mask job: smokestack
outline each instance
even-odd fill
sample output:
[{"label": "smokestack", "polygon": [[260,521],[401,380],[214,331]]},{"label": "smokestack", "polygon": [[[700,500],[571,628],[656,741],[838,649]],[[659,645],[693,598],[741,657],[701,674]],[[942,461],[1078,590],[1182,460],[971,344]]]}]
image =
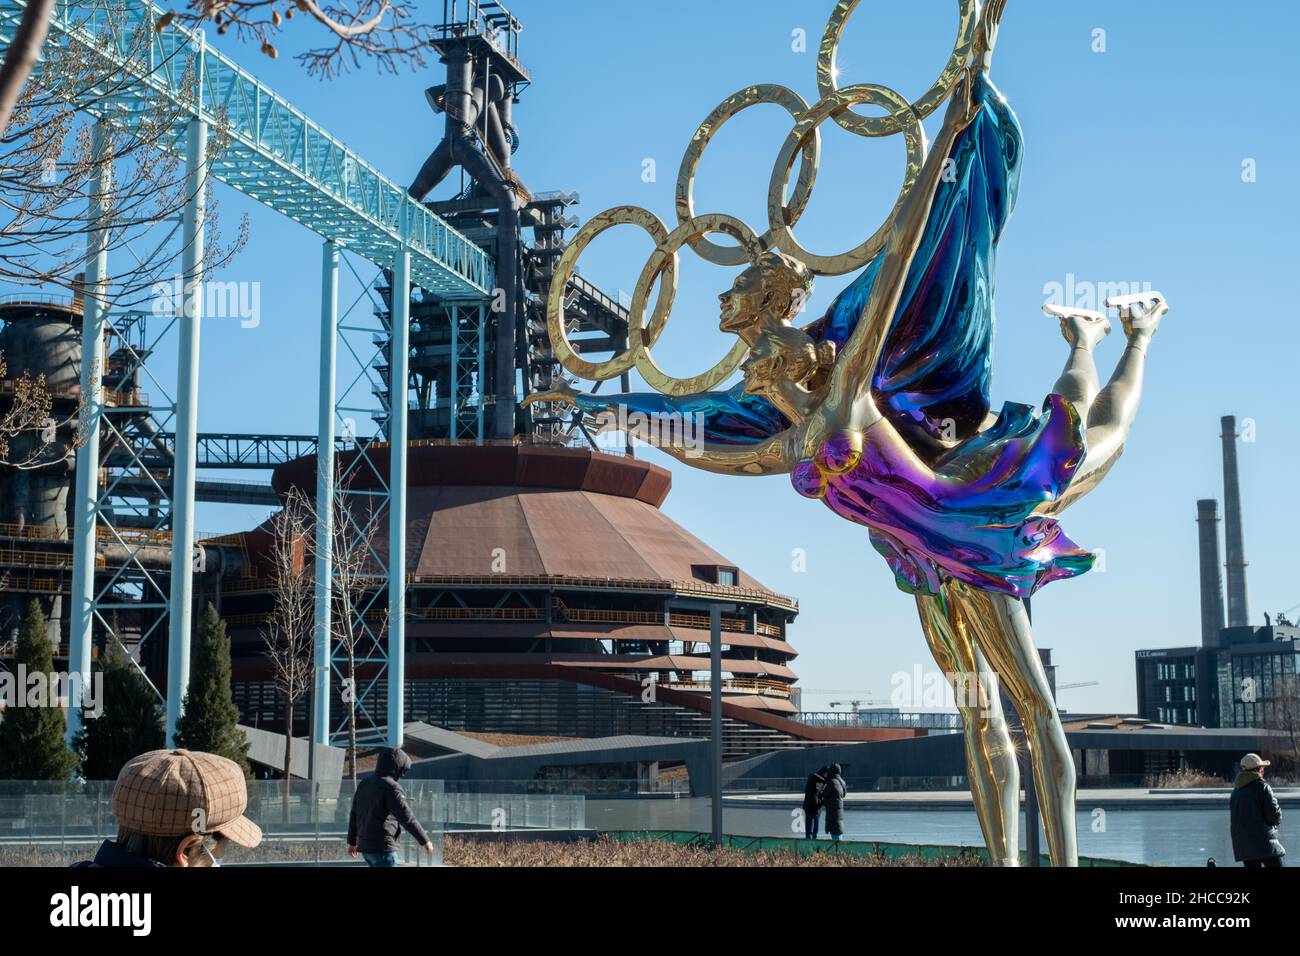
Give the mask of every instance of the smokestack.
[{"label": "smokestack", "polygon": [[1218,504],[1216,499],[1197,500],[1197,516],[1200,563],[1201,636],[1203,647],[1218,647],[1220,639],[1220,632],[1224,626],[1224,604],[1220,563],[1220,554],[1218,534]]},{"label": "smokestack", "polygon": [[1227,615],[1229,627],[1247,626],[1249,621],[1246,580],[1246,565],[1236,448],[1235,416],[1225,416],[1221,418],[1222,432],[1225,512],[1225,535],[1227,591]]}]

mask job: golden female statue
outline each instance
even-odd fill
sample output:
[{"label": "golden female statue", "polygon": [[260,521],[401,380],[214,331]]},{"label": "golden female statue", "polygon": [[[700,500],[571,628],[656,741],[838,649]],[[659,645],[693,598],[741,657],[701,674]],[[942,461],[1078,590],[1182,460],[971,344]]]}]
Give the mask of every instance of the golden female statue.
[{"label": "golden female statue", "polygon": [[[1019,767],[995,687],[1004,684],[1024,724],[1053,864],[1076,865],[1073,762],[1022,602],[1045,583],[1088,571],[1094,557],[1067,538],[1053,515],[1096,485],[1120,454],[1138,406],[1146,349],[1166,309],[1158,294],[1116,299],[1128,347],[1106,387],[1100,388],[1092,350],[1110,328],[1104,315],[1050,306],[1071,349],[1064,372],[1039,409],[1010,402],[992,416],[988,391],[993,326],[992,275],[997,241],[1014,204],[1023,147],[1018,122],[987,76],[1005,0],[977,11],[974,0],[962,0],[958,47],[934,90],[912,105],[882,86],[833,88],[835,44],[857,0],[842,0],[831,18],[818,67],[824,98],[812,108],[781,87],[752,87],[727,100],[702,124],[687,153],[678,187],[679,226],[670,233],[646,211],[623,206],[592,219],[562,257],[549,305],[551,339],[566,369],[582,377],[603,380],[636,367],[657,392],[603,397],[580,394],[564,383],[527,401],[569,403],[590,414],[624,406],[641,412],[697,416],[706,440],[660,447],[692,468],[737,475],[789,474],[796,490],[869,529],[871,541],[915,600],[930,651],[958,693],[972,794],[990,857],[1005,866],[1018,862]],[[814,256],[801,250],[791,233],[815,178],[817,124],[828,117],[863,135],[906,134],[911,158],[902,197],[883,227],[857,249],[835,257]],[[725,119],[754,102],[781,102],[795,115],[795,128],[776,164],[769,201],[770,230],[760,238],[731,216],[694,216],[691,180],[703,146]],[[652,233],[658,246],[641,275],[631,307],[628,351],[602,364],[580,360],[566,339],[562,292],[569,269],[591,238],[618,222],[636,222]],[[715,263],[752,263],[721,298],[720,328],[739,337],[729,356],[704,375],[674,380],[660,371],[649,354],[671,310],[677,250],[686,243]],[[839,274],[863,268],[820,320],[800,330],[793,324],[818,274]],[[952,93],[935,145],[927,154],[919,120]],[[891,114],[870,120],[849,111],[861,101],[885,104]],[[649,323],[642,326],[649,290],[662,277],[660,298]],[[793,198],[785,197],[791,168],[799,152],[805,161]],[[703,236],[723,231],[740,241],[740,248],[714,247]],[[739,367],[744,381],[727,391],[709,391]]]}]

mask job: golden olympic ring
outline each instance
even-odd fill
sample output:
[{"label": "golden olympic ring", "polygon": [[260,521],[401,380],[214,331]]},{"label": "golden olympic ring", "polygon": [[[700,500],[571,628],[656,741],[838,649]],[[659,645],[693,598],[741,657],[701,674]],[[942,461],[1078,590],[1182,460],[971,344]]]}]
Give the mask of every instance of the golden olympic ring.
[{"label": "golden olympic ring", "polygon": [[739,368],[749,350],[748,343],[739,338],[724,358],[706,372],[687,378],[677,378],[664,373],[653,360],[650,349],[662,331],[666,315],[662,319],[657,310],[643,334],[642,323],[649,291],[661,274],[665,276],[658,303],[661,307],[666,298],[670,309],[675,286],[669,287],[670,276],[675,278],[677,251],[684,245],[693,242],[710,233],[725,233],[740,241],[740,249],[747,261],[756,261],[766,248],[742,220],[722,214],[707,214],[692,218],[676,227],[655,249],[638,279],[629,313],[628,330],[629,353],[635,355],[635,367],[647,383],[659,393],[671,396],[685,396],[709,390],[722,382]]},{"label": "golden olympic ring", "polygon": [[[685,223],[694,218],[694,181],[704,149],[725,122],[746,108],[761,104],[778,105],[787,110],[796,121],[808,108],[806,101],[794,91],[776,84],[762,84],[746,88],[728,97],[709,114],[692,137],[681,162],[676,183],[676,210],[679,223]],[[803,145],[800,173],[790,203],[783,211],[783,221],[792,226],[802,214],[810,198],[819,165],[820,134],[816,131]],[[743,247],[722,246],[701,237],[690,241],[691,248],[705,260],[717,265],[732,266],[742,265],[749,259]],[[769,232],[760,239],[765,250],[772,247],[773,239]]]},{"label": "golden olympic ring", "polygon": [[[863,83],[835,91],[801,115],[781,148],[769,182],[768,209],[771,236],[779,250],[805,263],[817,275],[841,275],[864,266],[880,251],[887,239],[906,196],[914,183],[925,158],[926,144],[923,127],[904,97],[887,87]],[[903,129],[907,153],[907,165],[897,201],[886,219],[868,239],[852,250],[832,256],[817,255],[804,250],[794,237],[791,223],[786,221],[785,193],[797,152],[828,116],[838,118],[849,114],[850,106],[869,103],[886,107]]]},{"label": "golden olympic ring", "polygon": [[[654,214],[639,207],[620,205],[594,216],[578,231],[559,259],[551,284],[547,307],[548,331],[556,358],[568,372],[590,381],[601,381],[618,376],[636,368],[653,388],[666,395],[685,395],[714,387],[738,369],[749,348],[740,338],[721,361],[705,373],[685,379],[669,376],[656,365],[649,351],[664,329],[676,295],[677,251],[684,245],[711,233],[724,233],[736,239],[748,261],[756,261],[765,249],[749,227],[734,217],[718,214],[693,217],[670,232]],[[569,340],[564,308],[564,291],[579,256],[591,241],[608,229],[621,224],[638,225],[648,232],[656,245],[639,278],[629,311],[627,349],[607,360],[593,363],[580,357]],[[648,322],[644,317],[651,287],[662,277],[656,304]]]},{"label": "golden olympic ring", "polygon": [[[551,280],[547,306],[547,325],[555,357],[567,372],[590,381],[604,381],[636,368],[649,385],[664,395],[684,396],[714,388],[740,367],[750,347],[740,338],[721,361],[702,374],[682,379],[665,374],[649,354],[666,325],[676,294],[678,251],[685,244],[707,261],[724,266],[741,266],[774,246],[820,275],[841,275],[866,266],[883,247],[925,160],[926,142],[921,122],[949,96],[967,63],[974,44],[979,13],[979,0],[958,0],[959,23],[953,52],[932,88],[914,102],[887,87],[869,83],[837,88],[836,57],[841,34],[860,0],[839,0],[825,29],[817,60],[817,84],[823,99],[809,107],[799,95],[781,85],[763,84],[748,87],[725,99],[701,123],[687,147],[677,176],[675,209],[679,224],[670,233],[655,214],[636,206],[618,206],[592,217],[565,247]],[[887,218],[867,240],[848,252],[823,257],[802,249],[792,232],[809,201],[819,166],[820,125],[829,117],[854,134],[875,138],[903,132],[908,159],[898,199]],[[617,224],[636,224],[648,232],[656,246],[638,281],[629,313],[627,350],[601,363],[580,358],[568,337],[564,307],[564,293],[579,256],[596,236]],[[704,149],[725,122],[748,107],[763,103],[782,106],[794,117],[794,127],[781,148],[768,185],[768,229],[760,238],[740,220],[721,214],[695,215],[693,184]],[[850,108],[870,103],[888,110],[884,116],[862,116]],[[740,241],[737,247],[717,245],[704,237],[711,233],[724,233]],[[649,290],[660,280],[658,298],[647,322],[645,315]],[[789,202],[785,198],[795,164],[802,157],[800,172]]]},{"label": "golden olympic ring", "polygon": [[[581,227],[566,247],[559,260],[549,288],[547,315],[548,332],[554,354],[563,367],[576,376],[591,381],[602,381],[628,372],[636,363],[636,353],[647,344],[652,346],[666,322],[676,289],[676,259],[672,259],[664,267],[664,279],[650,324],[643,341],[640,316],[629,327],[629,349],[603,362],[590,362],[579,357],[569,340],[564,308],[565,290],[579,256],[596,236],[616,225],[629,224],[640,226],[648,232],[658,248],[663,248],[669,236],[667,228],[653,213],[636,206],[617,206],[594,216]],[[633,334],[637,343],[632,347]]]},{"label": "golden olympic ring", "polygon": [[[958,0],[959,20],[956,41],[951,55],[935,83],[925,94],[907,107],[919,119],[924,119],[946,99],[967,63],[975,36],[979,12],[977,0]],[[836,62],[837,52],[844,26],[860,0],[839,0],[827,24],[819,50],[817,65],[817,85],[822,98],[828,98],[838,90]],[[877,117],[869,117],[850,112],[835,115],[835,121],[843,128],[858,135],[875,137],[891,135],[902,130],[905,117],[898,113]]]}]

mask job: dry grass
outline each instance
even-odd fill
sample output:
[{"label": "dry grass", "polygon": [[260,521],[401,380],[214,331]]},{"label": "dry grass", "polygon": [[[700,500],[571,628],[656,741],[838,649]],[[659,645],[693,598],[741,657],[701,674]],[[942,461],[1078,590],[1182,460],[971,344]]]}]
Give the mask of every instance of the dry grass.
[{"label": "dry grass", "polygon": [[732,848],[712,850],[702,845],[684,845],[655,840],[623,841],[602,836],[594,841],[567,842],[477,841],[447,837],[444,847],[444,863],[455,866],[532,868],[541,867],[956,867],[977,866],[981,863],[973,854],[942,859],[923,859],[919,856],[897,858],[836,852],[827,845],[825,851],[802,856],[792,851],[750,851]]},{"label": "dry grass", "polygon": [[8,845],[0,848],[0,870],[15,867],[67,867],[75,862],[92,859],[98,847],[97,842],[77,849],[61,849],[56,847]]},{"label": "dry grass", "polygon": [[1177,771],[1164,772],[1146,776],[1143,782],[1143,786],[1150,789],[1208,788],[1229,786],[1230,782],[1217,776],[1193,769],[1182,769]]},{"label": "dry grass", "polygon": [[659,781],[689,781],[689,775],[688,768],[685,765],[671,768],[665,770],[661,769],[658,774]]},{"label": "dry grass", "polygon": [[[1231,787],[1234,782],[1194,769],[1185,769],[1146,776],[1142,786],[1152,789],[1202,788],[1216,788]],[[1265,774],[1265,781],[1275,788],[1300,786],[1300,777],[1275,774]]]},{"label": "dry grass", "polygon": [[[714,851],[702,845],[685,845],[653,840],[618,840],[603,836],[593,841],[484,841],[447,836],[444,845],[444,863],[455,866],[528,868],[553,867],[966,867],[983,865],[974,853],[938,859],[924,859],[918,855],[897,858],[837,852],[826,842],[817,853],[802,855],[789,850],[749,851],[730,847]],[[0,849],[0,867],[65,867],[75,861],[93,858],[97,844],[74,848],[8,846]],[[231,847],[226,861],[233,864],[296,863],[309,866],[315,861],[316,849],[299,843],[268,841],[253,852]],[[345,862],[346,857],[341,843],[320,847],[322,861]]]},{"label": "dry grass", "polygon": [[576,738],[560,736],[534,735],[457,731],[460,735],[498,746],[505,747],[524,746],[557,742],[565,742]]}]

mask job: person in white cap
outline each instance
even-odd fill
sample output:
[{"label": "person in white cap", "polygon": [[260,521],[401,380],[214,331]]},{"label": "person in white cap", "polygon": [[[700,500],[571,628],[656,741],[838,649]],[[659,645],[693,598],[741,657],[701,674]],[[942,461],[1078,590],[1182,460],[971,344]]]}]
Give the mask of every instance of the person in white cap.
[{"label": "person in white cap", "polygon": [[1241,760],[1241,773],[1237,776],[1230,800],[1230,828],[1234,858],[1248,868],[1281,867],[1286,852],[1278,838],[1281,814],[1279,804],[1272,790],[1263,779],[1263,768],[1270,765],[1270,761],[1262,759],[1258,754],[1248,753]]}]

